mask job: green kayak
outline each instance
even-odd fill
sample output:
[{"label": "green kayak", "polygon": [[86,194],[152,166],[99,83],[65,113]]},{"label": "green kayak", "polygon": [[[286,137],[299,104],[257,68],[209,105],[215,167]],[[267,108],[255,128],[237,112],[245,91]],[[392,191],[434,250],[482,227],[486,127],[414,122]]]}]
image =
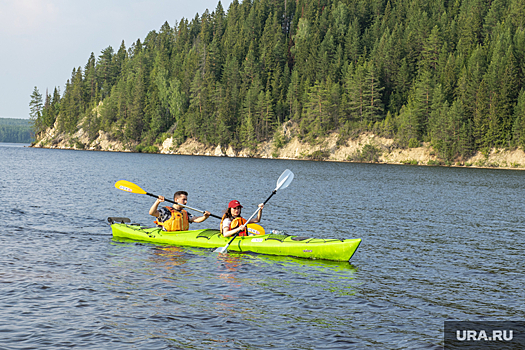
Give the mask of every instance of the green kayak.
[{"label": "green kayak", "polygon": [[[243,252],[249,252],[261,254],[288,256],[312,259],[322,259],[336,261],[349,261],[361,243],[361,239],[323,239],[293,236],[285,234],[267,234],[263,235],[236,237],[228,247],[228,251]],[[163,231],[159,228],[152,228],[122,223],[113,223],[119,220],[110,221],[114,238],[124,238],[160,244],[206,248],[217,248],[225,245],[232,239],[223,237],[218,230],[206,229],[186,231],[170,232]]]}]

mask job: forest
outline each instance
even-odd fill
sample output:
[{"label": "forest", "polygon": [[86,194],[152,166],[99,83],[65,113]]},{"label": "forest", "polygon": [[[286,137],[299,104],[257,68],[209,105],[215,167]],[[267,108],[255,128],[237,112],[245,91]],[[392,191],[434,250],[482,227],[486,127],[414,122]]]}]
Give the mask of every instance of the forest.
[{"label": "forest", "polygon": [[30,120],[26,119],[22,119],[0,118],[0,142],[19,143],[30,143],[35,139],[32,137],[31,124]]},{"label": "forest", "polygon": [[92,53],[84,67],[74,68],[62,94],[59,87],[42,95],[36,86],[31,96],[31,117],[36,134],[56,124],[59,131],[70,135],[82,127],[94,140],[101,129],[117,140],[145,147],[173,137],[175,146],[192,137],[207,145],[228,145],[255,149],[259,142],[274,139],[279,146],[279,125],[290,120],[297,125],[298,138],[309,143],[320,142],[327,133],[337,132],[342,142],[367,131],[393,139],[398,147],[417,147],[423,142],[430,142],[439,157],[450,160],[465,157],[476,151],[489,152],[492,147],[509,148],[525,147],[525,5],[524,0],[254,0],[234,1],[226,11],[219,2],[215,9],[189,19],[183,18],[172,26],[167,22],[157,31],[153,30],[126,48],[124,41],[116,51],[110,45],[97,56]]}]

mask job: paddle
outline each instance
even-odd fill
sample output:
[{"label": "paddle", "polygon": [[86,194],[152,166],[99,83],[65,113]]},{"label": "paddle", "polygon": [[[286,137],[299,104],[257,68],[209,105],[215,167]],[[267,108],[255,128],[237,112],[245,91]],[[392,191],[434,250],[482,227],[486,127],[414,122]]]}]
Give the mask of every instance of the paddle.
[{"label": "paddle", "polygon": [[[154,194],[149,193],[145,191],[137,185],[131,182],[124,180],[120,180],[115,183],[115,187],[120,190],[132,193],[139,194],[145,194],[155,198],[158,198],[158,196]],[[168,199],[165,199],[165,201],[175,204],[176,204],[182,207],[202,213],[204,213],[204,211],[187,206]],[[223,219],[221,217],[211,214],[209,215],[211,216],[219,219]]]},{"label": "paddle", "polygon": [[[271,195],[265,200],[263,204],[266,204],[270,199],[279,189],[283,189],[289,186],[293,179],[295,175],[290,170],[286,169],[279,178],[277,182],[276,188],[273,190]],[[237,234],[234,234],[231,240],[223,247],[218,247],[214,252],[220,253],[224,253],[232,242],[236,238]],[[252,215],[246,222],[248,223],[259,211],[262,208],[258,207],[256,211]]]}]

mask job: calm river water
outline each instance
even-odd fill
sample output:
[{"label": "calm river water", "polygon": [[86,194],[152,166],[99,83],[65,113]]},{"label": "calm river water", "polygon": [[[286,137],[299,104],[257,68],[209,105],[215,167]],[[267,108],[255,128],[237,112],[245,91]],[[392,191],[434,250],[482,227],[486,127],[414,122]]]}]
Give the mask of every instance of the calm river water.
[{"label": "calm river water", "polygon": [[[0,320],[0,349],[54,349],[75,347],[85,349],[439,349],[443,344],[444,320],[523,320],[525,316],[524,292],[525,208],[525,172],[521,171],[226,158],[35,149],[0,143]],[[171,197],[179,188],[190,192],[188,205],[220,215],[232,198],[241,200],[246,217],[269,196],[283,170],[291,169],[296,177],[289,187],[278,192],[266,205],[261,224],[266,230],[277,229],[288,233],[323,238],[363,238],[363,242],[349,264],[256,255],[217,255],[207,250],[113,241],[107,216],[124,216],[142,224],[153,224],[147,211],[155,199],[116,190],[113,184],[121,178],[136,183],[146,191]],[[218,228],[218,219],[211,218],[193,228]]]}]

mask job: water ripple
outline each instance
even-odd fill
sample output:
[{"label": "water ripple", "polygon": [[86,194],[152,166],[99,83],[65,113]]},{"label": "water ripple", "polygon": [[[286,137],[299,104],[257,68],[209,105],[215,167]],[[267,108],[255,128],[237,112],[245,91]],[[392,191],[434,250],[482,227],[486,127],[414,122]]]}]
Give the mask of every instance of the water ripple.
[{"label": "water ripple", "polygon": [[[394,166],[275,160],[241,159],[52,150],[6,147],[0,150],[0,190],[2,195],[0,249],[0,335],[3,349],[111,348],[200,349],[437,349],[442,347],[443,320],[504,320],[525,318],[521,288],[525,281],[523,258],[525,220],[518,204],[525,194],[523,173],[517,171]],[[280,174],[288,167],[297,175],[289,188],[279,192],[265,208],[262,223],[265,228],[321,238],[364,238],[351,264],[234,253],[219,256],[206,249],[172,247],[113,240],[105,219],[109,216],[127,216],[140,224],[152,224],[147,212],[152,200],[113,189],[113,183],[121,178],[137,183],[148,191],[169,196],[177,189],[189,190],[190,205],[221,214],[230,199],[239,198],[249,213],[271,193]],[[231,168],[250,169],[236,174],[235,183],[229,180]],[[197,227],[215,227],[219,223],[211,219]]]}]

